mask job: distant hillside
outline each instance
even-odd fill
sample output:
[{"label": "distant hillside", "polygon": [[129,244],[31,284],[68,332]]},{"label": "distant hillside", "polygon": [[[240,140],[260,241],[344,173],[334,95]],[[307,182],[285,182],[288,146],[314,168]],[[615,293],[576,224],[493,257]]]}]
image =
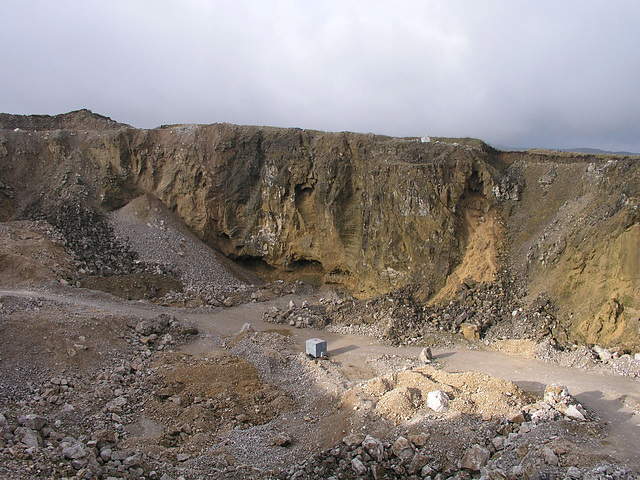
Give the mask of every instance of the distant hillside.
[{"label": "distant hillside", "polygon": [[528,148],[522,147],[516,147],[501,145],[494,145],[495,148],[502,151],[516,151],[539,150],[557,151],[562,152],[580,153],[595,154],[620,155],[629,156],[640,155],[640,153],[636,153],[625,151],[612,151],[593,148],[573,148],[565,149],[551,148],[529,147]]},{"label": "distant hillside", "polygon": [[625,155],[640,155],[639,153],[634,153],[626,151],[610,151],[598,149],[590,148],[573,148],[571,149],[553,149],[555,150],[567,152],[587,153],[592,154],[604,154]]}]

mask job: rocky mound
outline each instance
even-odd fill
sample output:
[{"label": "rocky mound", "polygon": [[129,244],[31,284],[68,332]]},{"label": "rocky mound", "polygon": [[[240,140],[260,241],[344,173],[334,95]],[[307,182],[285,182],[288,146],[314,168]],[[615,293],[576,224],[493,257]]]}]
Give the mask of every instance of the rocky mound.
[{"label": "rocky mound", "polygon": [[482,416],[488,419],[493,417],[508,418],[531,401],[531,397],[523,392],[512,383],[480,374],[466,373],[453,374],[441,371],[431,366],[425,366],[376,378],[358,387],[349,394],[350,401],[358,410],[370,409],[396,423],[434,412],[447,412],[451,415],[465,414]]},{"label": "rocky mound", "polygon": [[225,293],[236,290],[246,283],[259,282],[255,276],[232,263],[205,244],[185,226],[181,219],[167,209],[157,198],[147,194],[133,200],[123,207],[109,214],[109,220],[116,237],[128,245],[142,261],[152,264],[165,265],[181,280],[186,289],[200,293],[214,291]]}]

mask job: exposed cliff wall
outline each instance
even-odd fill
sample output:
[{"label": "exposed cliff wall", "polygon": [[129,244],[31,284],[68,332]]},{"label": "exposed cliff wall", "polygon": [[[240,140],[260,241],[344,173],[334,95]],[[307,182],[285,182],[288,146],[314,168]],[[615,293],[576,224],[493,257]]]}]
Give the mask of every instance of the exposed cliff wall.
[{"label": "exposed cliff wall", "polygon": [[12,214],[19,214],[41,196],[49,201],[65,197],[96,199],[106,209],[118,208],[142,193],[152,193],[180,215],[201,238],[227,256],[254,267],[265,275],[298,277],[311,281],[342,284],[360,295],[380,294],[419,280],[439,289],[460,259],[465,246],[465,198],[471,194],[481,196],[490,209],[494,182],[485,147],[439,143],[422,144],[416,139],[400,139],[348,133],[328,133],[288,129],[244,127],[223,124],[206,126],[175,126],[149,130],[126,128],[85,133],[81,130],[3,131],[2,145],[6,145],[4,175],[18,194]]},{"label": "exposed cliff wall", "polygon": [[512,264],[525,274],[530,294],[548,291],[556,301],[560,316],[568,330],[569,340],[638,348],[640,329],[640,157],[630,157],[532,152],[527,154],[504,154],[503,162],[510,164],[506,172],[523,185],[521,200],[513,205],[506,218]]},{"label": "exposed cliff wall", "polygon": [[180,215],[194,232],[214,248],[266,276],[296,278],[345,286],[359,296],[370,296],[413,284],[420,284],[421,300],[444,301],[454,295],[459,282],[469,275],[481,283],[503,273],[504,268],[516,271],[533,297],[544,290],[559,301],[570,338],[591,342],[605,337],[612,344],[638,343],[640,296],[638,290],[639,158],[541,152],[500,153],[475,140],[444,140],[429,142],[363,134],[236,126],[227,124],[170,126],[141,131],[83,111],[54,117],[0,116],[0,216],[5,219],[28,216],[30,212],[68,198],[112,211],[143,193],[151,193]]}]

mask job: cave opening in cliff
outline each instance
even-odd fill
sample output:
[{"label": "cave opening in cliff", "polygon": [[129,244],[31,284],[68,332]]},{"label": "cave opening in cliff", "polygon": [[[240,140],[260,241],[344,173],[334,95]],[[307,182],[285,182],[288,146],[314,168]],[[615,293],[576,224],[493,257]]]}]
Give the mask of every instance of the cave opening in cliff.
[{"label": "cave opening in cliff", "polygon": [[271,273],[275,271],[274,267],[268,264],[262,257],[250,255],[229,255],[229,258],[239,265],[260,275]]},{"label": "cave opening in cliff", "polygon": [[289,264],[289,268],[294,274],[296,278],[304,283],[317,286],[322,284],[325,272],[324,267],[320,261],[303,258],[292,260]]}]

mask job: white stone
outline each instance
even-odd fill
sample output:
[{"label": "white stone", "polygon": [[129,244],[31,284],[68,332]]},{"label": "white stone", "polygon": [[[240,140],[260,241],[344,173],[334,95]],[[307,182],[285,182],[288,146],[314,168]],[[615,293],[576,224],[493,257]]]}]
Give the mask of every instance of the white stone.
[{"label": "white stone", "polygon": [[428,393],[427,398],[427,406],[434,411],[439,413],[446,412],[449,407],[449,398],[446,393],[440,390],[436,390]]},{"label": "white stone", "polygon": [[594,344],[593,349],[599,357],[601,361],[606,362],[610,361],[613,357],[613,355],[608,349],[600,347],[601,346],[595,345]]},{"label": "white stone", "polygon": [[564,411],[564,415],[570,418],[581,421],[585,421],[586,419],[582,413],[580,411],[575,405],[571,405],[567,407],[568,408]]}]

